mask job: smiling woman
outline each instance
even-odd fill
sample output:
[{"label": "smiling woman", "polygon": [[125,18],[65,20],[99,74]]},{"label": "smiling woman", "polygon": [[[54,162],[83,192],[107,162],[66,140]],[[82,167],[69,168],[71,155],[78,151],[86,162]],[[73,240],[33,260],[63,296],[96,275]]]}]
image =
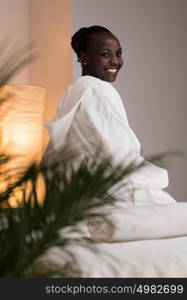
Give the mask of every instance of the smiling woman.
[{"label": "smiling woman", "polygon": [[[121,55],[122,51],[119,40],[107,29],[99,26],[92,26],[88,28],[82,28],[72,36],[72,46],[82,67],[82,74],[68,89],[59,103],[55,118],[46,124],[49,131],[50,141],[42,162],[47,164],[51,163],[56,159],[64,158],[66,154],[72,154],[67,161],[71,168],[78,169],[81,162],[85,159],[93,159],[94,164],[89,164],[89,167],[93,166],[93,173],[97,161],[107,157],[112,158],[110,162],[111,170],[115,170],[116,166],[129,167],[130,163],[140,167],[123,177],[117,187],[111,184],[107,188],[106,194],[115,198],[115,205],[99,207],[99,211],[90,211],[100,215],[104,214],[104,218],[93,218],[87,222],[83,229],[85,236],[95,243],[96,251],[92,252],[76,244],[69,248],[70,252],[74,254],[78,268],[82,274],[81,276],[90,278],[95,277],[183,277],[187,277],[186,254],[186,233],[180,229],[186,228],[186,205],[180,205],[164,190],[168,185],[168,174],[166,170],[147,161],[141,156],[141,145],[129,125],[125,109],[120,96],[111,83],[115,81],[119,70],[123,63]],[[50,250],[47,256],[47,264],[63,265],[65,260],[61,248]],[[99,194],[97,201],[102,199]]]},{"label": "smiling woman", "polygon": [[105,28],[100,26],[93,26],[86,28],[81,28],[73,35],[71,43],[72,47],[77,55],[78,60],[81,64],[82,70],[82,76],[69,88],[60,102],[54,119],[46,124],[49,132],[50,140],[47,150],[42,161],[47,163],[51,162],[55,156],[60,158],[67,153],[74,153],[71,162],[76,168],[82,160],[99,151],[106,157],[111,155],[114,168],[118,163],[125,167],[130,163],[134,163],[135,166],[145,162],[144,166],[125,179],[125,184],[128,184],[128,194],[126,187],[118,190],[118,198],[132,204],[143,204],[149,202],[157,203],[176,202],[173,198],[163,190],[168,184],[168,176],[167,171],[157,166],[145,161],[141,154],[141,149],[139,141],[129,126],[127,116],[119,94],[110,83],[116,80],[118,72],[123,65],[122,50],[119,42],[115,35]]},{"label": "smiling woman", "polygon": [[72,38],[72,46],[78,57],[78,61],[81,63],[82,69],[82,76],[87,75],[93,76],[105,81],[112,82],[116,80],[117,73],[123,64],[122,53],[122,49],[120,45],[119,40],[107,29],[103,27],[99,26],[93,26],[89,28],[81,28]]}]

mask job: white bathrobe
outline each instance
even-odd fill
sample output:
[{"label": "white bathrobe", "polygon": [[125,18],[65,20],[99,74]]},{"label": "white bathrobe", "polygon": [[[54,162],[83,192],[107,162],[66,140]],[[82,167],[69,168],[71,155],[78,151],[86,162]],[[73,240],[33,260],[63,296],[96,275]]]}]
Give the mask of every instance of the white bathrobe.
[{"label": "white bathrobe", "polygon": [[[113,158],[113,162],[114,166],[121,163],[126,166],[131,162],[140,163],[144,160],[141,155],[141,150],[140,143],[130,127],[128,122],[126,113],[120,97],[118,93],[113,86],[109,83],[91,76],[83,76],[78,79],[67,91],[59,103],[55,118],[50,122],[46,123],[51,140],[47,149],[46,156],[60,152],[60,155],[73,152],[76,157],[75,165],[86,156],[88,156],[98,149],[108,156],[110,154]],[[128,177],[128,194],[126,188],[118,191],[118,198],[136,204],[143,204],[148,202],[157,203],[166,203],[175,201],[169,194],[162,190],[168,186],[168,175],[166,170],[148,162],[144,167],[139,169]]]},{"label": "white bathrobe", "polygon": [[[44,257],[47,265],[53,265],[63,268],[68,264],[74,270],[75,264],[81,273],[81,277],[187,277],[187,203],[178,203],[167,193],[163,190],[168,184],[168,175],[166,170],[148,162],[145,166],[132,173],[127,179],[129,187],[119,191],[119,203],[114,207],[104,207],[107,214],[105,220],[96,218],[82,225],[83,235],[91,238],[96,243],[95,248],[98,252],[76,244],[68,246],[67,250],[74,255],[75,261],[60,247],[50,249]],[[138,164],[143,160],[139,141],[129,126],[125,110],[119,95],[111,84],[91,76],[83,76],[78,79],[67,91],[59,104],[55,118],[46,124],[49,131],[50,141],[44,158],[50,159],[54,153],[62,155],[67,152],[76,152],[74,164],[78,164],[84,157],[93,153],[97,147],[106,155],[112,155],[114,166],[120,162],[125,166],[132,160]],[[61,234],[68,234],[68,231]]]}]

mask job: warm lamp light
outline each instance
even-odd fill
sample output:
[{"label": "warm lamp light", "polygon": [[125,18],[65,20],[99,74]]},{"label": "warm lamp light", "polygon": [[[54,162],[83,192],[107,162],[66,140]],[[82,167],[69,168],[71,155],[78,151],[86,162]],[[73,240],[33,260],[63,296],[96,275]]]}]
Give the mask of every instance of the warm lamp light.
[{"label": "warm lamp light", "polygon": [[[43,121],[43,116],[45,93],[45,89],[41,87],[29,85],[5,85],[0,90],[0,98],[5,100],[0,107],[0,137],[1,141],[0,148],[0,152],[11,157],[11,159],[5,166],[5,170],[11,170],[14,180],[16,180],[16,168],[27,167],[32,161],[39,162],[42,152],[42,143]],[[6,184],[3,187],[3,182],[1,179],[1,186],[0,190],[2,191]],[[15,207],[17,205],[13,204],[11,206]]]},{"label": "warm lamp light", "polygon": [[8,85],[3,87],[0,91],[0,97],[6,99],[2,106],[0,111],[1,127],[2,131],[1,142],[1,151],[5,152],[6,154],[11,155],[15,154],[23,156],[29,160],[33,157],[38,157],[41,155],[42,139],[42,130],[43,116],[45,93],[45,89],[41,87],[28,85],[20,85],[16,86]]}]

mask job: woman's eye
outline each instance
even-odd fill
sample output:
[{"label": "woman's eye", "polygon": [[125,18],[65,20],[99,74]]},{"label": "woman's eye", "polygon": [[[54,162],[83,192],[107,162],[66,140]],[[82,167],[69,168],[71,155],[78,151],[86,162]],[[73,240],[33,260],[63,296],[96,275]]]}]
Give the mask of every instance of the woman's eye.
[{"label": "woman's eye", "polygon": [[107,58],[110,56],[108,52],[104,52],[106,53],[102,53],[102,57]]},{"label": "woman's eye", "polygon": [[121,51],[120,53],[119,51],[117,54],[117,57],[121,57],[122,55]]},{"label": "woman's eye", "polygon": [[[101,54],[102,56],[102,57],[106,58],[110,58],[112,54],[108,52],[105,52]],[[116,55],[119,59],[122,55],[122,52],[120,51],[121,52],[117,52]]]}]

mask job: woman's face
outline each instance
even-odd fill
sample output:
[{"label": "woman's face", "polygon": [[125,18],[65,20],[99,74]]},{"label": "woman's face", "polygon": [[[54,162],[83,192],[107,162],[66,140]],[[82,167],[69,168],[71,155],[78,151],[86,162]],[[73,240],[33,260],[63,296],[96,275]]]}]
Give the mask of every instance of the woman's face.
[{"label": "woman's face", "polygon": [[[94,35],[90,41],[88,50],[86,53],[82,53],[82,59],[81,57],[83,71],[81,75],[88,75],[93,76],[105,81],[110,82],[115,81],[118,73],[123,64],[122,54],[122,50],[119,42],[117,38],[110,34],[106,33],[99,33]],[[84,65],[85,61],[87,64],[86,66]]]}]

